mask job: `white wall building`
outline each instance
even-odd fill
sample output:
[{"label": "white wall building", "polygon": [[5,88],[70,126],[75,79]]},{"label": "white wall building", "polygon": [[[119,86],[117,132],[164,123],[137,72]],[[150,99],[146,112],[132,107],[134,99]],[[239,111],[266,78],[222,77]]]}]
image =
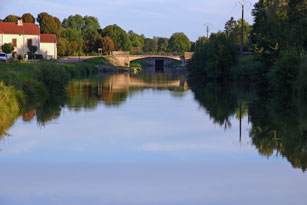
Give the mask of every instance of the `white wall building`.
[{"label": "white wall building", "polygon": [[12,43],[14,49],[13,54],[20,55],[27,54],[31,51],[29,50],[30,46],[37,46],[37,54],[42,54],[45,59],[57,59],[57,46],[56,36],[53,34],[40,34],[40,29],[38,25],[30,23],[23,23],[21,19],[17,23],[7,22],[0,22],[0,51],[3,44],[8,43]]},{"label": "white wall building", "polygon": [[40,37],[40,52],[43,56],[44,58],[48,60],[53,59],[57,59],[57,44],[56,35],[52,34],[41,34]]}]

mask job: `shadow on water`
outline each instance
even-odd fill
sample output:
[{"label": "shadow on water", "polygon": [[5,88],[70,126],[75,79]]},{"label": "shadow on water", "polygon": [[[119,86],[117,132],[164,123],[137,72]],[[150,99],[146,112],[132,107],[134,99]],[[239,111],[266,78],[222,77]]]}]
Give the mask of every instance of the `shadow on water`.
[{"label": "shadow on water", "polygon": [[233,84],[209,83],[205,85],[201,85],[193,83],[189,83],[190,88],[194,94],[195,98],[208,114],[214,123],[225,128],[231,127],[230,118],[235,117],[239,120],[247,115],[248,120],[251,124],[250,137],[254,146],[256,147],[261,155],[268,157],[280,155],[287,158],[294,168],[301,168],[305,173],[307,166],[307,104],[304,99],[297,97],[290,98],[286,93],[267,96],[266,92],[253,88],[248,88]]}]

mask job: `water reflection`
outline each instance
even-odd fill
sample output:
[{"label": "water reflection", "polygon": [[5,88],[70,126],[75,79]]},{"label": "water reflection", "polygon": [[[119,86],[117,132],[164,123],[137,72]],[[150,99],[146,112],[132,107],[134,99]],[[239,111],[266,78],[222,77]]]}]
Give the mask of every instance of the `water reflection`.
[{"label": "water reflection", "polygon": [[121,105],[127,100],[128,96],[132,96],[134,93],[141,92],[146,89],[168,90],[171,91],[173,96],[178,97],[182,96],[188,89],[186,78],[183,74],[171,73],[141,73],[137,74],[115,74],[109,75],[105,74],[92,77],[88,79],[82,79],[74,80],[68,85],[66,94],[52,95],[42,102],[32,102],[32,101],[25,105],[20,115],[15,112],[0,112],[0,120],[4,122],[0,126],[0,136],[7,135],[6,130],[12,126],[17,118],[21,115],[24,122],[30,122],[35,119],[36,119],[39,125],[44,125],[47,123],[60,117],[62,109],[66,107],[76,112],[83,109],[90,111],[96,109],[100,102],[107,106],[116,107]]},{"label": "water reflection", "polygon": [[[250,89],[242,86],[231,84],[223,84],[211,83],[204,85],[195,84],[191,83],[190,86],[195,95],[195,98],[206,111],[214,123],[224,127],[225,129],[231,127],[231,118],[236,117],[241,122],[242,117],[248,115],[248,120],[251,124],[250,137],[260,154],[268,157],[281,155],[287,158],[294,168],[300,168],[306,172],[307,164],[307,104],[304,99],[297,97],[292,98],[287,95],[277,94],[269,96],[265,96],[265,92],[254,88]],[[240,141],[241,139],[241,125],[240,127]]]},{"label": "water reflection", "polygon": [[[213,123],[225,129],[230,129],[235,118],[240,125],[238,132],[238,141],[242,141],[242,120],[246,115],[251,125],[249,136],[254,146],[256,147],[260,154],[268,157],[280,155],[287,158],[293,167],[306,171],[307,167],[307,108],[305,100],[297,97],[290,100],[287,95],[282,95],[266,96],[265,93],[257,89],[252,89],[236,85],[211,83],[203,85],[196,82],[191,82],[190,87],[194,95],[195,99],[208,115]],[[117,107],[123,105],[127,99],[137,93],[142,92],[146,89],[166,90],[170,91],[173,97],[182,97],[189,90],[185,75],[173,73],[141,73],[136,75],[122,74],[96,76],[89,79],[80,79],[72,81],[67,88],[67,92],[65,95],[51,96],[47,100],[42,103],[32,103],[25,107],[20,115],[14,112],[0,112],[0,118],[1,122],[0,127],[0,136],[2,137],[8,134],[7,131],[14,123],[17,118],[21,115],[24,122],[31,122],[35,119],[39,125],[43,126],[47,123],[59,118],[63,109],[67,107],[70,110],[75,112],[95,110],[100,103],[108,107]]]}]

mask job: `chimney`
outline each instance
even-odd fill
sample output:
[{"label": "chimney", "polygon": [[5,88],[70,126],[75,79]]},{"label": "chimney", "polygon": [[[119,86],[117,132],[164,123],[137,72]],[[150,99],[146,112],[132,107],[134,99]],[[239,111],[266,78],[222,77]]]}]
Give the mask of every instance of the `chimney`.
[{"label": "chimney", "polygon": [[17,21],[17,25],[19,26],[23,26],[23,22],[21,18],[20,20]]}]

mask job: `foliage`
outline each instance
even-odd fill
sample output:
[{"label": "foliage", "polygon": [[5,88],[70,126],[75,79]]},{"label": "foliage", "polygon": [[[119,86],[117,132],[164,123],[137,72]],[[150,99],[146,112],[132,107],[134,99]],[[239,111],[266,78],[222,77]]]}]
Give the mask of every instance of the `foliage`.
[{"label": "foliage", "polygon": [[158,50],[158,45],[156,41],[152,39],[148,38],[145,38],[144,40],[144,44],[143,51],[146,52],[157,52]]},{"label": "foliage", "polygon": [[167,38],[158,38],[158,52],[167,52],[168,50],[169,39]]},{"label": "foliage", "polygon": [[113,40],[115,48],[115,50],[124,51],[130,51],[132,47],[132,45],[129,37],[125,31],[117,25],[116,24],[114,25],[110,25],[104,28],[101,32],[101,36],[104,37],[109,37]]},{"label": "foliage", "polygon": [[64,19],[62,23],[62,26],[65,28],[69,28],[74,30],[78,30],[84,27],[85,26],[85,22],[82,16],[78,14],[74,15],[75,16],[70,15],[69,17]]},{"label": "foliage", "polygon": [[302,49],[302,48],[306,50],[307,46],[307,35],[306,37],[307,23],[306,18],[307,13],[306,0],[296,0],[292,1],[288,0],[283,1],[267,0],[259,0],[259,2],[255,4],[255,8],[254,8],[252,13],[254,17],[255,21],[253,28],[253,40],[255,44],[255,48],[257,52],[261,54],[264,62],[268,65],[272,65],[276,60],[279,56],[280,50],[286,49],[289,47],[294,47],[298,49]]},{"label": "foliage", "polygon": [[69,48],[67,47],[69,47],[69,43],[67,39],[65,38],[60,38],[59,40],[58,38],[57,45],[57,52],[59,56],[64,56],[69,54],[68,52]]},{"label": "foliage", "polygon": [[212,34],[209,41],[202,46],[199,50],[198,49],[190,62],[188,66],[190,71],[193,76],[197,76],[204,79],[211,80],[224,80],[230,78],[231,68],[237,63],[238,55],[237,49],[233,42],[234,41],[229,40],[224,33],[218,33],[216,34]]},{"label": "foliage", "polygon": [[22,97],[22,94],[14,89],[15,88],[11,86],[7,86],[2,82],[0,82],[0,133],[0,140],[2,136],[7,135],[6,130],[13,124],[19,113],[20,109],[20,101]]},{"label": "foliage", "polygon": [[[241,35],[242,19],[240,19],[237,21],[236,22],[232,16],[230,20],[226,22],[225,27],[225,32],[226,36],[230,39],[238,46],[240,46],[241,42]],[[243,24],[243,41],[245,48],[245,49],[243,50],[248,51],[247,47],[250,42],[250,37],[251,27],[244,19]]]},{"label": "foliage", "polygon": [[3,52],[7,53],[11,53],[14,49],[13,45],[10,43],[6,43],[1,46],[3,47],[1,47]]},{"label": "foliage", "polygon": [[17,22],[20,18],[18,16],[12,15],[7,16],[3,21],[6,22],[12,22],[17,23]]},{"label": "foliage", "polygon": [[132,46],[133,47],[139,47],[141,51],[142,51],[142,50],[144,46],[144,37],[145,39],[144,35],[139,35],[135,33],[131,30],[128,33],[128,35],[130,39]]},{"label": "foliage", "polygon": [[38,14],[37,21],[38,22],[40,26],[40,30],[41,34],[57,34],[55,35],[60,36],[60,32],[57,21],[54,17],[45,12],[41,12],[43,13]]},{"label": "foliage", "polygon": [[190,41],[187,36],[183,33],[176,33],[172,35],[169,40],[169,44],[168,47],[169,51],[174,52],[183,52],[190,51],[191,47],[191,45]]},{"label": "foliage", "polygon": [[108,54],[112,51],[114,50],[114,44],[111,38],[109,37],[99,37],[96,41],[95,45],[96,51],[100,48],[102,49],[102,53],[104,54]]},{"label": "foliage", "polygon": [[35,54],[38,49],[37,46],[32,46],[34,45],[30,46],[29,51],[30,49],[30,52],[34,54],[34,52]]},{"label": "foliage", "polygon": [[20,18],[22,19],[24,23],[35,23],[35,19],[33,15],[29,13],[27,13],[23,14],[24,15]]},{"label": "foliage", "polygon": [[280,55],[275,64],[271,69],[269,74],[272,80],[272,85],[278,89],[289,89],[293,88],[294,84],[296,83],[297,77],[299,74],[299,63],[301,62],[303,54],[298,50],[296,49],[298,48],[289,47],[289,48],[281,50]]}]

